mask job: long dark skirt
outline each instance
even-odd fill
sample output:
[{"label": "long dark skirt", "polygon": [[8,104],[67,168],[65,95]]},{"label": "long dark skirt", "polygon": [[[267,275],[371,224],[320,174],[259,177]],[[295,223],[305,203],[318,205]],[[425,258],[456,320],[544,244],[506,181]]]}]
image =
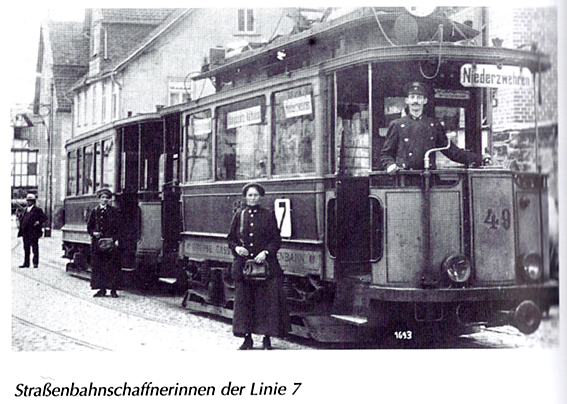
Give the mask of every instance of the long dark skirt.
[{"label": "long dark skirt", "polygon": [[92,270],[90,284],[92,289],[112,289],[117,290],[120,286],[120,255],[118,251],[114,250],[110,252],[93,252],[91,249],[91,264]]},{"label": "long dark skirt", "polygon": [[283,275],[277,275],[265,281],[253,281],[235,280],[235,298],[233,318],[233,333],[235,336],[242,337],[249,333],[279,337],[285,337],[290,330],[290,321],[282,286],[283,286]]}]

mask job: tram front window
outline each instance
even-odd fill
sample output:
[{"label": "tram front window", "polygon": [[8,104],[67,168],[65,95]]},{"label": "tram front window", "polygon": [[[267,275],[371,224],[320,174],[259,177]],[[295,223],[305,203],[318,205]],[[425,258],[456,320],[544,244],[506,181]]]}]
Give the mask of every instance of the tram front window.
[{"label": "tram front window", "polygon": [[368,66],[358,66],[345,71],[337,72],[336,79],[336,106],[335,129],[335,144],[337,168],[341,167],[347,174],[356,176],[367,174],[370,169],[370,138],[369,113]]}]

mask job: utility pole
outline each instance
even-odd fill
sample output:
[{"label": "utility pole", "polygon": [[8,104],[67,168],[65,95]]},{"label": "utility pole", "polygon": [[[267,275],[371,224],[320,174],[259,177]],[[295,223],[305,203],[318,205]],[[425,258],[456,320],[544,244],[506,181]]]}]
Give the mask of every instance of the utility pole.
[{"label": "utility pole", "polygon": [[46,180],[47,184],[46,188],[46,211],[47,221],[44,228],[44,237],[51,237],[52,223],[52,200],[53,196],[52,187],[52,164],[53,134],[54,112],[54,85],[52,81],[50,88],[50,108],[49,125],[47,133],[48,154],[47,157],[47,176]]}]

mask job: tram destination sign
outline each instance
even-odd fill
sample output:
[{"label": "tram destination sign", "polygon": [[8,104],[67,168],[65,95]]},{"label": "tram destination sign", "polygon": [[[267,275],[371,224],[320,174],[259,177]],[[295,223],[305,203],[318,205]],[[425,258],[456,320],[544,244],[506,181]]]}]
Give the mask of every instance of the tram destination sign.
[{"label": "tram destination sign", "polygon": [[502,66],[477,64],[479,65],[465,64],[461,67],[460,78],[460,83],[465,87],[478,87],[501,88],[531,88],[533,85],[532,76],[530,70],[526,68],[522,68],[515,66]]}]

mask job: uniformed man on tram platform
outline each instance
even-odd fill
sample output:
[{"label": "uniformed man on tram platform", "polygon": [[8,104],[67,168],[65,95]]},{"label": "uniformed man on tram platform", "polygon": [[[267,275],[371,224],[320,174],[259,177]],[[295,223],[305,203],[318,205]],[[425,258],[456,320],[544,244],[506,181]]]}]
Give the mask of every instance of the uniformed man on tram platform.
[{"label": "uniformed man on tram platform", "polygon": [[[410,82],[405,85],[404,89],[407,115],[391,122],[384,145],[381,152],[380,162],[384,170],[391,174],[395,174],[399,169],[414,170],[424,170],[424,157],[427,150],[446,146],[448,142],[444,127],[437,119],[428,117],[423,114],[424,107],[427,102],[430,91],[426,84],[419,82]],[[478,166],[481,162],[481,156],[459,148],[451,142],[450,148],[442,151],[445,156],[452,160],[468,166]],[[435,153],[430,156],[430,168],[435,169]]]}]

